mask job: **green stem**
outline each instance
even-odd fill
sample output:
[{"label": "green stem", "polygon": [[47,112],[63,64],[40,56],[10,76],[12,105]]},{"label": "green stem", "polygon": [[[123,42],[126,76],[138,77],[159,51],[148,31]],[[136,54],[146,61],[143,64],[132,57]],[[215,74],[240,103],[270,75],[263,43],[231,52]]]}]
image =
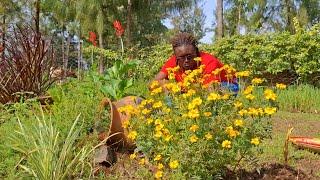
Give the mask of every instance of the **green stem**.
[{"label": "green stem", "polygon": [[124,47],[122,37],[120,35],[121,48],[122,55],[121,55],[123,59],[124,50]]}]

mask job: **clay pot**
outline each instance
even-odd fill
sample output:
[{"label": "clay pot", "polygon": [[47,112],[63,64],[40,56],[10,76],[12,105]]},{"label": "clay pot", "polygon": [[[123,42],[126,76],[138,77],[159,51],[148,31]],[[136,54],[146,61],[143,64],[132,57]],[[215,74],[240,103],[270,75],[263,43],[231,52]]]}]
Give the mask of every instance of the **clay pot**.
[{"label": "clay pot", "polygon": [[111,102],[110,99],[107,99],[107,104],[104,104],[110,106],[110,116],[111,122],[108,133],[106,134],[103,132],[99,134],[99,139],[102,140],[107,137],[108,137],[107,144],[108,145],[118,150],[121,149],[128,150],[132,150],[135,148],[135,144],[127,138],[128,134],[128,133],[127,129],[123,128],[122,125],[123,123],[131,118],[130,114],[123,112],[121,113],[117,110],[121,107],[127,106],[128,105],[132,105],[133,107],[137,107],[141,102],[143,99],[139,97],[135,96],[128,96],[119,100]]}]

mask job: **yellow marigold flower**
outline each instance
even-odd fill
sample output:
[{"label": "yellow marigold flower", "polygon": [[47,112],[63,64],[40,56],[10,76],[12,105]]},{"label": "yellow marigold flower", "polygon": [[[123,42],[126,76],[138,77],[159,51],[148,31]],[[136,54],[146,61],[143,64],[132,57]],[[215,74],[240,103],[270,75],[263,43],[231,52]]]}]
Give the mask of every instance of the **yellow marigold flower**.
[{"label": "yellow marigold flower", "polygon": [[156,134],[155,132],[154,137],[159,138],[164,134],[160,131],[156,131]]},{"label": "yellow marigold flower", "polygon": [[276,83],[276,88],[281,89],[285,89],[286,87],[286,85],[281,83]]},{"label": "yellow marigold flower", "polygon": [[157,101],[159,102],[154,103],[152,107],[155,108],[159,108],[163,106],[163,105],[161,101]]},{"label": "yellow marigold flower", "polygon": [[182,94],[183,98],[187,99],[186,98],[191,96],[195,94],[196,92],[194,89],[190,89],[186,92],[188,93],[184,93],[183,96]]},{"label": "yellow marigold flower", "polygon": [[251,94],[253,91],[253,86],[251,85],[249,86],[247,86],[243,93],[245,95]]},{"label": "yellow marigold flower", "polygon": [[208,117],[212,115],[212,113],[210,112],[204,112],[204,114],[203,112],[204,116]]},{"label": "yellow marigold flower", "polygon": [[265,97],[267,100],[271,100],[275,101],[277,96],[271,89],[266,89],[264,92]]},{"label": "yellow marigold flower", "polygon": [[202,101],[203,100],[199,97],[198,97],[194,99],[193,98],[192,103],[198,106],[201,105]]},{"label": "yellow marigold flower", "polygon": [[219,68],[215,69],[212,73],[214,75],[219,75],[222,70],[221,68]]},{"label": "yellow marigold flower", "polygon": [[213,135],[212,137],[211,133],[208,132],[205,136],[206,139],[209,140],[213,138]]},{"label": "yellow marigold flower", "polygon": [[231,147],[231,141],[227,140],[224,140],[222,143],[222,147],[228,149],[232,148]]},{"label": "yellow marigold flower", "polygon": [[172,161],[170,161],[169,166],[171,169],[175,169],[179,166],[179,162],[176,160]]},{"label": "yellow marigold flower", "polygon": [[230,130],[228,133],[229,137],[234,138],[240,134],[239,131],[235,130]]},{"label": "yellow marigold flower", "polygon": [[127,120],[123,122],[122,125],[123,128],[128,128],[129,124],[130,126],[130,122],[131,121]]},{"label": "yellow marigold flower", "polygon": [[259,112],[258,109],[250,107],[248,109],[248,114],[254,116],[259,116]]},{"label": "yellow marigold flower", "polygon": [[259,137],[257,137],[252,139],[251,140],[251,144],[258,145],[260,144],[260,140]]},{"label": "yellow marigold flower", "polygon": [[137,136],[137,132],[135,131],[130,131],[128,135],[128,138],[132,140],[135,140]]},{"label": "yellow marigold flower", "polygon": [[162,155],[160,154],[158,154],[154,159],[154,161],[160,161],[162,159]]},{"label": "yellow marigold flower", "polygon": [[234,121],[234,125],[238,127],[243,127],[244,122],[242,122],[244,121],[240,119],[237,119]]},{"label": "yellow marigold flower", "polygon": [[143,159],[140,159],[139,163],[140,165],[144,165],[145,163],[145,158],[141,158]]},{"label": "yellow marigold flower", "polygon": [[275,113],[277,109],[274,107],[266,107],[264,110],[265,113],[269,115],[271,115]]},{"label": "yellow marigold flower", "polygon": [[230,95],[231,94],[223,94],[225,95],[221,96],[221,99],[225,100],[229,99]]},{"label": "yellow marigold flower", "polygon": [[150,88],[153,89],[159,86],[160,85],[158,81],[152,81],[150,85]]},{"label": "yellow marigold flower", "polygon": [[175,93],[182,91],[181,90],[180,86],[176,85],[174,85],[171,90],[174,94]]},{"label": "yellow marigold flower", "polygon": [[134,154],[130,154],[129,158],[131,159],[135,159],[136,157],[136,153],[132,153]]},{"label": "yellow marigold flower", "polygon": [[146,100],[142,100],[144,101],[141,101],[140,105],[144,106],[149,102]]},{"label": "yellow marigold flower", "polygon": [[251,74],[250,73],[249,71],[240,71],[242,72],[238,72],[234,75],[236,75],[236,77],[247,77]]},{"label": "yellow marigold flower", "polygon": [[153,103],[154,101],[154,99],[148,99],[147,102],[149,104]]},{"label": "yellow marigold flower", "polygon": [[158,179],[160,179],[163,175],[163,171],[158,170],[155,174],[155,178]]},{"label": "yellow marigold flower", "polygon": [[177,66],[173,68],[172,71],[175,72],[181,69],[179,68],[181,67]]},{"label": "yellow marigold flower", "polygon": [[171,111],[171,109],[166,107],[162,109],[164,110],[163,111],[166,113],[170,113]]},{"label": "yellow marigold flower", "polygon": [[201,57],[197,57],[193,59],[196,60],[194,61],[201,62]]},{"label": "yellow marigold flower", "polygon": [[189,139],[191,143],[194,143],[198,141],[198,137],[196,135],[192,135]]},{"label": "yellow marigold flower", "polygon": [[159,170],[163,169],[164,167],[165,166],[161,163],[158,163],[157,168]]},{"label": "yellow marigold flower", "polygon": [[209,101],[219,100],[220,99],[220,95],[216,93],[210,93],[208,97],[207,98],[208,102]]},{"label": "yellow marigold flower", "polygon": [[148,125],[153,123],[154,120],[151,118],[147,118],[147,123]]},{"label": "yellow marigold flower", "polygon": [[243,116],[248,113],[248,111],[244,109],[243,109],[239,111],[238,110],[239,115]]},{"label": "yellow marigold flower", "polygon": [[199,126],[197,125],[192,125],[189,129],[190,131],[195,132],[199,129]]},{"label": "yellow marigold flower", "polygon": [[234,104],[235,107],[238,108],[242,106],[244,104],[242,102],[238,101],[237,100]]},{"label": "yellow marigold flower", "polygon": [[156,124],[154,125],[162,124],[162,121],[160,119],[156,119],[154,123]]},{"label": "yellow marigold flower", "polygon": [[140,112],[144,115],[146,115],[150,113],[152,111],[146,108],[144,109]]},{"label": "yellow marigold flower", "polygon": [[191,118],[198,118],[200,116],[199,111],[198,109],[193,109],[188,112],[188,117]]},{"label": "yellow marigold flower", "polygon": [[262,116],[264,113],[263,107],[262,109],[261,107],[257,109],[258,111],[260,116]]},{"label": "yellow marigold flower", "polygon": [[197,106],[195,104],[191,102],[191,103],[188,104],[188,110],[191,110],[195,108]]},{"label": "yellow marigold flower", "polygon": [[245,96],[247,99],[251,100],[255,99],[255,96],[251,94],[249,94]]},{"label": "yellow marigold flower", "polygon": [[153,95],[155,95],[161,93],[163,91],[162,88],[163,87],[158,87],[160,88],[156,88],[152,90],[150,94]]},{"label": "yellow marigold flower", "polygon": [[227,128],[226,126],[225,132],[228,133],[230,133],[228,132],[233,130],[233,127],[232,126],[228,126]]},{"label": "yellow marigold flower", "polygon": [[262,83],[263,81],[263,79],[259,78],[254,78],[253,80],[252,78],[252,82],[251,80],[252,84],[257,85]]},{"label": "yellow marigold flower", "polygon": [[174,80],[175,78],[175,74],[173,73],[169,73],[168,76],[169,81],[170,80]]},{"label": "yellow marigold flower", "polygon": [[164,137],[164,140],[168,142],[169,141],[172,139],[173,135],[168,135]]},{"label": "yellow marigold flower", "polygon": [[156,131],[161,131],[163,129],[164,125],[162,124],[157,124],[155,128]]}]

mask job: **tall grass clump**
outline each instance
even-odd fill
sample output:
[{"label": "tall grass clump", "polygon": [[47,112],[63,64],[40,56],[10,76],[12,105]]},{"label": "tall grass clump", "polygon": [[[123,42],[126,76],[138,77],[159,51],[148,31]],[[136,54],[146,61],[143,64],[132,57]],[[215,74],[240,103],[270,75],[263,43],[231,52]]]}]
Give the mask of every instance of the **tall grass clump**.
[{"label": "tall grass clump", "polygon": [[[81,148],[77,148],[77,142],[82,125],[78,127],[79,115],[76,119],[70,129],[67,136],[62,136],[59,132],[57,128],[53,126],[51,119],[47,119],[43,116],[40,118],[36,116],[36,121],[30,126],[25,126],[18,120],[20,128],[10,137],[11,141],[11,148],[23,155],[17,165],[19,167],[31,177],[38,179],[49,180],[67,179],[74,178],[79,178],[83,176],[85,171],[87,168],[91,169],[91,165],[86,161],[92,151],[88,145]],[[89,176],[91,176],[89,172]]]},{"label": "tall grass clump", "polygon": [[290,86],[285,90],[284,90],[278,93],[279,97],[278,99],[280,108],[284,111],[295,112],[319,113],[320,111],[320,89],[310,85],[293,85],[295,86]]}]

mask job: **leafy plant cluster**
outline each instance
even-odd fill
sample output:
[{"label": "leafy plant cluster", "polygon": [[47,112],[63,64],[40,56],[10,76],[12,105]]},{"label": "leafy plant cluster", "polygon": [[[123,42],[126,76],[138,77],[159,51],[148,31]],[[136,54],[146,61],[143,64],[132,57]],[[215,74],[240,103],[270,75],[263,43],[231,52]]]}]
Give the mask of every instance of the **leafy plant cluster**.
[{"label": "leafy plant cluster", "polygon": [[26,97],[28,98],[43,95],[53,82],[53,81],[50,77],[50,69],[54,64],[53,53],[50,47],[50,42],[39,33],[28,27],[17,27],[7,39],[5,42],[6,50],[0,62],[0,103],[16,102],[20,100],[21,97]]},{"label": "leafy plant cluster", "polygon": [[133,78],[129,76],[129,72],[135,68],[137,66],[138,62],[133,60],[126,63],[120,60],[116,60],[118,61],[115,61],[112,67],[108,68],[104,74],[102,75],[92,73],[91,76],[93,80],[98,86],[102,93],[113,100],[117,100],[123,97],[127,94],[127,89],[133,86]]},{"label": "leafy plant cluster", "polygon": [[[123,127],[128,129],[128,139],[136,142],[137,147],[136,152],[131,155],[131,158],[136,158],[138,151],[142,151],[146,156],[139,159],[141,165],[153,165],[155,170],[154,173],[155,178],[170,178],[175,179],[194,178],[209,179],[222,175],[224,169],[228,167],[236,168],[242,160],[254,159],[256,157],[255,150],[263,139],[270,136],[271,131],[270,116],[277,111],[276,104],[276,100],[277,96],[274,89],[266,88],[260,85],[264,81],[259,78],[253,78],[250,85],[243,87],[237,95],[227,89],[221,87],[219,83],[215,82],[211,85],[203,84],[201,79],[203,67],[201,65],[200,68],[193,71],[187,72],[183,82],[177,84],[172,78],[166,85],[162,86],[156,81],[151,83],[150,88],[152,89],[147,98],[136,108],[128,106],[119,109],[120,112],[128,113],[134,116],[131,119],[123,123]],[[226,65],[217,71],[225,70],[231,74],[235,74],[235,69]],[[248,76],[248,72],[240,72],[236,75],[240,78]],[[171,73],[177,70],[177,68],[172,68]],[[285,88],[284,84],[278,87]]]}]

